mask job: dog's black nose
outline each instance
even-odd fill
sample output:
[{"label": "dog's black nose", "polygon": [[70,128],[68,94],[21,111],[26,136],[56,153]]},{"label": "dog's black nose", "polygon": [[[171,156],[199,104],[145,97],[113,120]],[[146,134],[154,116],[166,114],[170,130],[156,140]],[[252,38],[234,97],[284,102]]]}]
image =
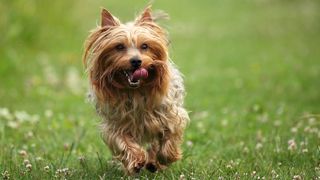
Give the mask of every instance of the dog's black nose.
[{"label": "dog's black nose", "polygon": [[140,66],[142,62],[139,58],[133,57],[135,58],[131,58],[130,61],[131,65],[135,68],[141,67]]}]

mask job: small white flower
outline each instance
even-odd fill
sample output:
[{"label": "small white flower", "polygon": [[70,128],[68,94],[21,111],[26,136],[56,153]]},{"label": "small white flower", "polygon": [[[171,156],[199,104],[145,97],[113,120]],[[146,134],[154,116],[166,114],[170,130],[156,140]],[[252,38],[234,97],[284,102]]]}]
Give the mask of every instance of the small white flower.
[{"label": "small white flower", "polygon": [[20,155],[24,157],[27,156],[27,152],[24,150],[20,150],[19,152],[19,156]]},{"label": "small white flower", "polygon": [[7,126],[13,129],[17,129],[18,128],[20,124],[16,121],[10,120],[12,121],[8,121]]},{"label": "small white flower", "polygon": [[315,122],[317,120],[313,117],[309,118],[308,121],[309,125],[313,125]]},{"label": "small white flower", "polygon": [[266,123],[267,122],[269,118],[268,119],[268,114],[267,113],[263,113],[263,114],[258,116],[257,119],[258,121],[262,123]]},{"label": "small white flower", "polygon": [[300,144],[300,146],[304,147],[308,145],[308,142],[306,141],[301,141]]},{"label": "small white flower", "polygon": [[248,147],[244,147],[243,150],[243,151],[245,154],[249,153],[249,148]]},{"label": "small white flower", "polygon": [[298,128],[296,127],[292,127],[291,130],[292,133],[297,133],[298,132]]},{"label": "small white flower", "polygon": [[261,143],[257,143],[255,148],[256,150],[260,150],[263,146],[263,144]]},{"label": "small white flower", "polygon": [[292,151],[297,149],[297,147],[296,143],[294,139],[290,139],[288,142],[288,150]]},{"label": "small white flower", "polygon": [[0,117],[2,117],[7,120],[12,120],[13,118],[13,116],[12,116],[7,108],[0,108]]},{"label": "small white flower", "polygon": [[3,179],[6,180],[10,179],[10,175],[8,171],[7,170],[2,173],[1,174]]},{"label": "small white flower", "polygon": [[186,142],[187,146],[192,147],[193,146],[193,142],[189,140],[189,141]]},{"label": "small white flower", "polygon": [[39,122],[40,116],[38,114],[30,116],[29,121],[30,123],[34,124],[38,122]]},{"label": "small white flower", "polygon": [[273,124],[274,126],[279,127],[281,125],[281,121],[279,120],[275,120]]},{"label": "small white flower", "polygon": [[44,170],[47,172],[49,172],[50,168],[48,165],[44,167]]},{"label": "small white flower", "polygon": [[302,149],[303,154],[304,153],[307,153],[308,151],[308,149],[306,148],[304,149]]},{"label": "small white flower", "polygon": [[32,165],[31,164],[27,164],[26,167],[28,170],[29,171],[33,170],[32,169]]},{"label": "small white flower", "polygon": [[294,175],[293,178],[293,180],[302,180],[301,176],[299,175]]},{"label": "small white flower", "polygon": [[25,135],[26,138],[29,139],[33,137],[34,135],[32,131],[28,131]]},{"label": "small white flower", "polygon": [[185,179],[185,175],[183,174],[182,173],[179,177],[179,180],[184,180]]},{"label": "small white flower", "polygon": [[304,129],[304,132],[310,132],[311,127],[310,126],[306,126]]},{"label": "small white flower", "polygon": [[21,122],[28,121],[30,117],[30,116],[27,112],[23,111],[16,111],[15,110],[14,115],[19,122]]}]

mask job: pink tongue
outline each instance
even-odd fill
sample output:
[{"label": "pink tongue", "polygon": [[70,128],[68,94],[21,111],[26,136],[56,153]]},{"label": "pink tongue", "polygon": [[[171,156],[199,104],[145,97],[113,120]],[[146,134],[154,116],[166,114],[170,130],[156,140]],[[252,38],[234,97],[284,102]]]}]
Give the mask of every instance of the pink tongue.
[{"label": "pink tongue", "polygon": [[132,79],[130,80],[135,81],[136,81],[140,79],[146,79],[148,76],[148,71],[144,68],[140,68],[136,70],[135,70],[133,74],[132,75]]}]

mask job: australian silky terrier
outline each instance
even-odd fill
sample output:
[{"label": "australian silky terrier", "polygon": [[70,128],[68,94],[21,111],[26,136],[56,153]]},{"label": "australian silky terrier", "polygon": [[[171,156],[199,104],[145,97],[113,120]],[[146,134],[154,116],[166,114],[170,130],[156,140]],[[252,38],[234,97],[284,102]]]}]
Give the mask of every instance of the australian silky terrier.
[{"label": "australian silky terrier", "polygon": [[180,147],[184,130],[189,119],[188,113],[183,106],[185,92],[182,75],[177,69],[169,57],[168,48],[169,42],[166,31],[155,22],[159,19],[165,17],[165,13],[152,13],[149,5],[134,21],[123,24],[107,10],[101,9],[101,25],[92,31],[86,40],[83,61],[87,70],[91,87],[90,95],[102,120],[101,129],[103,139],[110,149],[114,157],[121,161],[126,172],[130,175],[137,173],[144,167],[152,172],[163,169],[181,158],[182,154]]}]

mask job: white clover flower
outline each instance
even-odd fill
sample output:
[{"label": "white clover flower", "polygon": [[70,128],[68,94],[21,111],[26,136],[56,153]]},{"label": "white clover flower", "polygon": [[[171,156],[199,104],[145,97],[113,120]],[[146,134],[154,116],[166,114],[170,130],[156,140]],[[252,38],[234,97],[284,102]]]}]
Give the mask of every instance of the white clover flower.
[{"label": "white clover flower", "polygon": [[179,176],[179,180],[185,180],[185,176],[186,175],[182,174]]},{"label": "white clover flower", "polygon": [[310,126],[306,126],[304,129],[304,132],[310,132],[311,127]]},{"label": "white clover flower", "polygon": [[49,172],[50,168],[48,165],[44,167],[44,170],[47,172]]},{"label": "white clover flower", "polygon": [[291,130],[292,133],[297,133],[298,132],[298,128],[296,127],[292,127]]},{"label": "white clover flower", "polygon": [[12,121],[8,121],[7,126],[13,129],[17,129],[20,125],[17,121],[10,120]]},{"label": "white clover flower", "polygon": [[32,131],[28,131],[25,135],[26,138],[29,139],[33,137],[34,135]]},{"label": "white clover flower", "polygon": [[30,117],[30,116],[27,112],[23,111],[16,111],[15,110],[14,115],[19,122],[21,122],[28,121]]},{"label": "white clover flower", "polygon": [[302,177],[299,175],[294,175],[293,178],[293,180],[302,180]]},{"label": "white clover flower", "polygon": [[302,149],[302,153],[307,153],[308,151],[308,149],[306,148],[304,149]]},{"label": "white clover flower", "polygon": [[273,123],[274,126],[279,127],[281,125],[281,121],[279,120],[275,120]]},{"label": "white clover flower", "polygon": [[7,170],[2,173],[1,174],[3,179],[6,180],[10,179],[10,175],[8,171]]},{"label": "white clover flower", "polygon": [[19,156],[20,155],[24,157],[27,156],[27,152],[24,150],[20,150],[19,152]]},{"label": "white clover flower", "polygon": [[263,145],[263,144],[259,142],[258,144],[257,142],[255,149],[258,150],[262,149]]},{"label": "white clover flower", "polygon": [[33,170],[32,169],[32,165],[31,164],[27,164],[26,167],[28,170],[29,171]]},{"label": "white clover flower", "polygon": [[308,121],[309,125],[313,125],[315,122],[317,120],[313,117],[309,118]]},{"label": "white clover flower", "polygon": [[6,108],[0,108],[0,117],[2,117],[7,120],[12,120],[13,118],[12,114],[10,114],[10,111]]},{"label": "white clover flower", "polygon": [[248,147],[244,147],[243,150],[243,151],[245,154],[249,153],[249,148]]},{"label": "white clover flower", "polygon": [[192,147],[193,146],[193,142],[189,140],[189,141],[186,142],[186,143],[188,147]]},{"label": "white clover flower", "polygon": [[294,139],[290,139],[288,142],[288,150],[292,151],[297,149],[297,147],[296,143]]},{"label": "white clover flower", "polygon": [[30,123],[34,124],[38,122],[39,122],[40,116],[38,114],[30,116],[29,121]]}]

